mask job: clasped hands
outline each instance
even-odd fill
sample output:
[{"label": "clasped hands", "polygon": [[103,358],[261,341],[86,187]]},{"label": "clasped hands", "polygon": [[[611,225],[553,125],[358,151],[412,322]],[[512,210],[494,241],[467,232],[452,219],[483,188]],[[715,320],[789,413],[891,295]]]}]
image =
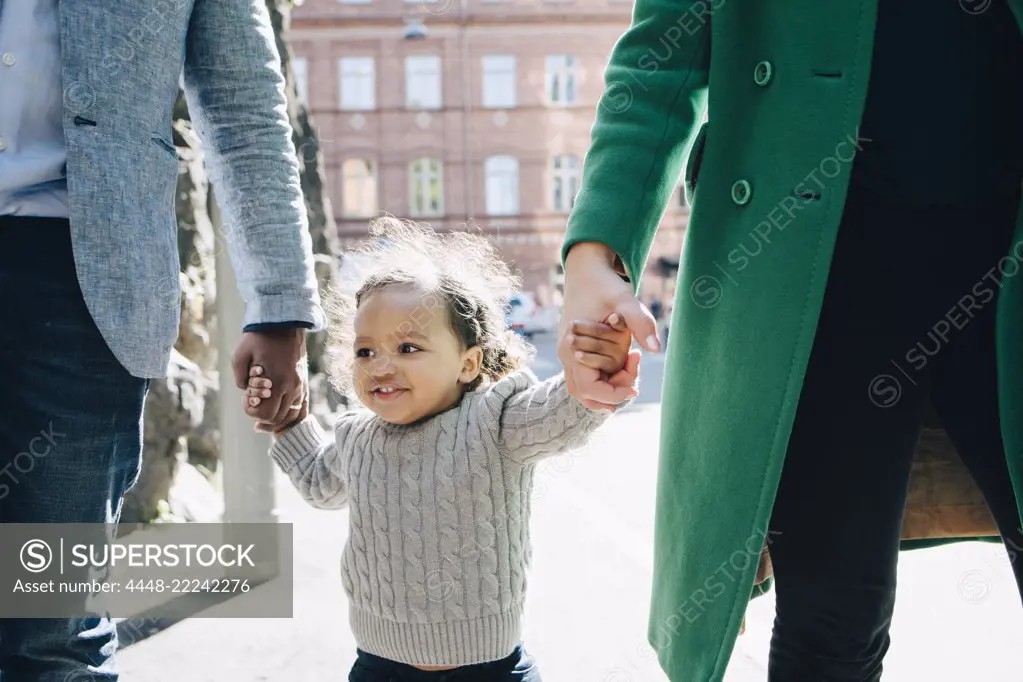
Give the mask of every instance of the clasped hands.
[{"label": "clasped hands", "polygon": [[613,411],[623,402],[637,395],[638,372],[641,350],[630,348],[633,337],[648,351],[657,352],[660,348],[656,322],[650,312],[632,293],[632,287],[623,277],[625,269],[613,251],[602,243],[582,242],[571,247],[565,262],[565,290],[562,317],[558,332],[558,356],[563,365],[567,388],[573,396],[589,409]]},{"label": "clasped hands", "polygon": [[236,386],[244,391],[242,398],[244,412],[255,420],[254,429],[261,432],[279,433],[306,417],[309,411],[308,386],[308,371],[306,349],[306,331],[303,327],[290,328],[244,333],[233,357],[232,365]]},{"label": "clasped hands", "polygon": [[[565,291],[561,322],[558,331],[558,356],[563,366],[568,391],[588,409],[614,411],[618,405],[636,395],[641,351],[630,348],[633,337],[650,352],[660,351],[656,322],[648,309],[633,295],[631,285],[622,278],[624,268],[614,252],[608,246],[594,242],[580,242],[571,247],[565,262]],[[234,355],[233,364],[236,385],[243,390],[244,411],[256,420],[255,430],[278,433],[308,415],[308,372],[306,368],[305,329],[293,328],[275,331],[245,333]],[[276,388],[265,400],[263,394],[270,384]],[[270,381],[252,381],[260,377]]]}]

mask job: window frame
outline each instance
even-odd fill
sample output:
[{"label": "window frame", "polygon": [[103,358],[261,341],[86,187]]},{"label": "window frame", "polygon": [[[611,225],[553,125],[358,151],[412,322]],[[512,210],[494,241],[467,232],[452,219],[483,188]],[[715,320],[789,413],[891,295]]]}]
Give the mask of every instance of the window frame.
[{"label": "window frame", "polygon": [[[520,162],[515,156],[508,154],[494,154],[486,158],[484,162],[484,175],[485,203],[487,215],[502,216],[512,216],[520,214]],[[511,188],[510,199],[506,204],[504,189]],[[495,185],[499,185],[508,182],[508,187],[500,187],[496,189],[497,194],[492,194]]]},{"label": "window frame", "polygon": [[[405,77],[405,104],[407,110],[438,110],[443,108],[443,65],[440,55],[429,53],[406,54],[404,61]],[[415,86],[422,85],[423,81],[417,81],[413,65],[417,62],[421,64],[426,63],[431,64],[436,68],[429,77],[435,81],[429,99],[432,101],[417,104],[412,102],[412,97]]]},{"label": "window frame", "polygon": [[[559,53],[546,55],[545,62],[545,93],[548,105],[555,107],[566,107],[578,104],[578,92],[579,60],[574,54]],[[561,63],[554,63],[557,59]]]},{"label": "window frame", "polygon": [[[412,218],[442,217],[445,213],[444,190],[444,163],[442,159],[432,156],[420,156],[410,160],[408,165],[409,213]],[[428,195],[430,191],[430,185],[433,181],[437,181],[437,207],[433,208],[426,205]],[[423,206],[417,206],[417,195],[422,184]],[[417,164],[428,164],[428,167],[417,170]]]},{"label": "window frame", "polygon": [[[352,156],[343,159],[340,170],[342,183],[341,194],[341,205],[342,216],[346,218],[365,218],[377,215],[379,208],[379,186],[376,161],[369,157]],[[372,199],[372,207],[354,211],[349,200],[351,190],[350,183],[354,176],[348,173],[348,167],[351,162],[360,162],[365,164],[369,171],[367,175],[362,176],[358,179],[363,182],[368,178],[372,189],[362,188],[355,195],[361,199],[365,198],[364,193],[370,190]]]},{"label": "window frame", "polygon": [[[550,163],[551,179],[549,198],[551,210],[558,213],[570,213],[573,207],[581,185],[581,160],[576,154],[565,153],[553,156]],[[558,197],[559,183],[562,187],[562,192],[566,191],[564,186],[574,187],[574,192],[564,200],[568,205],[559,206]],[[568,161],[572,164],[567,167],[561,167],[562,161]]]},{"label": "window frame", "polygon": [[[377,98],[376,59],[371,56],[348,56],[338,58],[338,85],[339,89],[338,100],[339,109],[343,111],[368,111],[375,110]],[[347,104],[345,99],[346,91],[346,61],[350,66],[356,63],[369,64],[369,73],[360,73],[359,77],[369,81],[368,90],[362,91],[363,96],[368,92],[368,103]],[[353,74],[350,70],[348,78]],[[352,93],[351,89],[347,92]]]},{"label": "window frame", "polygon": [[[481,106],[486,109],[509,109],[517,107],[518,98],[517,88],[518,82],[517,75],[518,67],[516,55],[507,53],[483,55],[481,59]],[[509,60],[511,70],[501,71],[488,70],[488,60],[493,66],[494,60]],[[510,78],[510,87],[502,90],[500,83],[494,83],[488,76],[492,78]]]}]

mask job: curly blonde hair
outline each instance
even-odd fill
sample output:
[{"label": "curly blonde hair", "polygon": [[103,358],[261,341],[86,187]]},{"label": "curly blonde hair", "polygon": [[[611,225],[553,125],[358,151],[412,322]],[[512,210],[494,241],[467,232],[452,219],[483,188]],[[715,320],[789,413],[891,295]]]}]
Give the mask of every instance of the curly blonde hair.
[{"label": "curly blonde hair", "polygon": [[482,351],[481,373],[465,390],[475,390],[486,380],[495,381],[525,366],[535,350],[519,336],[506,328],[506,312],[511,296],[519,289],[520,281],[485,237],[467,232],[438,233],[428,226],[387,216],[373,221],[369,227],[373,240],[368,246],[343,253],[342,269],[352,274],[346,283],[344,277],[327,291],[324,306],[330,320],[328,331],[328,375],[335,388],[343,394],[352,395],[354,364],[354,319],[360,305],[369,294],[389,286],[411,285],[421,288],[427,296],[446,310],[452,330],[464,348],[480,346]]}]

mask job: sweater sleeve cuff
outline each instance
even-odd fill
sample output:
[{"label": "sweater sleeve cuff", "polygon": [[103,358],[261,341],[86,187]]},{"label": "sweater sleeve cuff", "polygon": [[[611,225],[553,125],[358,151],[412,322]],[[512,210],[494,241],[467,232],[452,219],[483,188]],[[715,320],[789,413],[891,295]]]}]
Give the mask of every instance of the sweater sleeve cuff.
[{"label": "sweater sleeve cuff", "polygon": [[324,445],[330,443],[330,437],[322,428],[315,417],[310,415],[275,439],[270,453],[275,462],[286,472],[300,460],[314,453]]}]

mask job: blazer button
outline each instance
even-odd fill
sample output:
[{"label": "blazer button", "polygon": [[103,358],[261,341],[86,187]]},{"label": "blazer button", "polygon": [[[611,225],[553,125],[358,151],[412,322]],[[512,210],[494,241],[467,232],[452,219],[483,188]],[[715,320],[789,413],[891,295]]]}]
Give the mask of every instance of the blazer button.
[{"label": "blazer button", "polygon": [[751,185],[745,180],[739,180],[734,183],[731,188],[731,198],[736,205],[744,205],[750,200],[751,194]]},{"label": "blazer button", "polygon": [[754,80],[757,85],[763,87],[769,83],[773,75],[773,68],[771,62],[767,61],[760,61],[756,66],[754,72]]}]

